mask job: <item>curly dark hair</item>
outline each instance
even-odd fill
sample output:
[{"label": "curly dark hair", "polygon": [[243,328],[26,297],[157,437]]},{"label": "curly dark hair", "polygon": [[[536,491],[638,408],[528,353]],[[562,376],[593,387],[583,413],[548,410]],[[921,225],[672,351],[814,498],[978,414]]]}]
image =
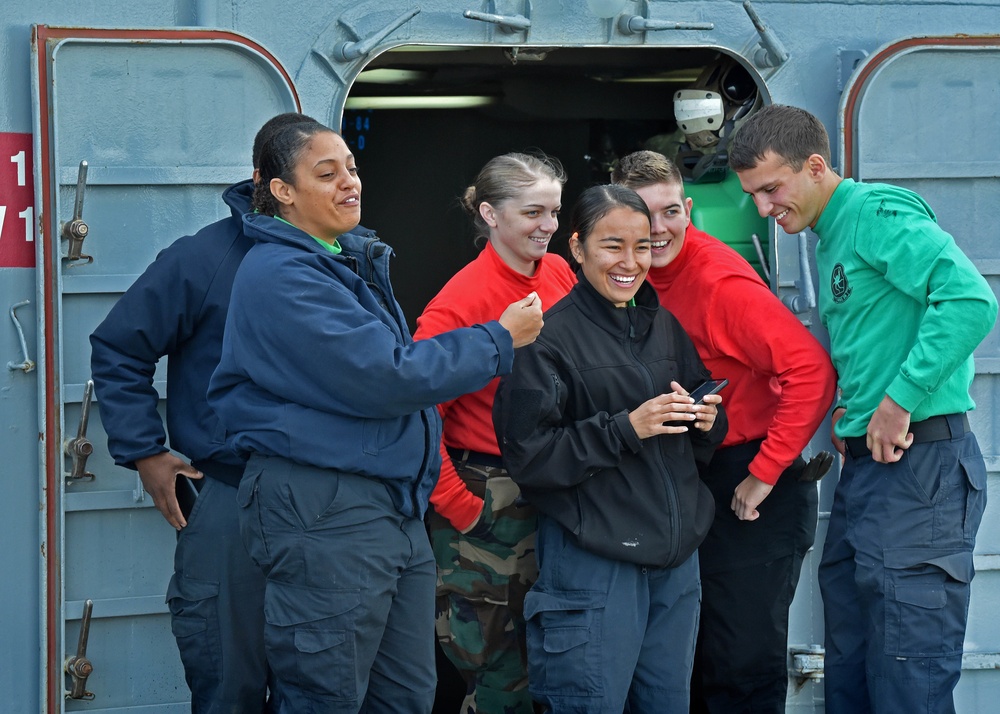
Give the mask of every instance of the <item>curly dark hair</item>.
[{"label": "curly dark hair", "polygon": [[277,178],[289,184],[294,185],[293,175],[295,166],[301,153],[314,135],[324,132],[336,133],[331,129],[315,121],[299,121],[276,128],[262,143],[259,160],[260,181],[255,187],[252,199],[253,209],[260,213],[272,216],[280,215],[278,202],[271,192],[270,183],[272,179]]}]

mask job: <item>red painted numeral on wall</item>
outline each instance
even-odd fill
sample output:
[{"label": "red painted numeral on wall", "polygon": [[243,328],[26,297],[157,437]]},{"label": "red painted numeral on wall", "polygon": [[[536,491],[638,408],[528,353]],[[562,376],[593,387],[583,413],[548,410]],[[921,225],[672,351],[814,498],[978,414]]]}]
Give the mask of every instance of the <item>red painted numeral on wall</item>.
[{"label": "red painted numeral on wall", "polygon": [[32,143],[30,134],[0,132],[0,267],[35,267],[34,231],[35,227],[34,190],[32,166]]}]

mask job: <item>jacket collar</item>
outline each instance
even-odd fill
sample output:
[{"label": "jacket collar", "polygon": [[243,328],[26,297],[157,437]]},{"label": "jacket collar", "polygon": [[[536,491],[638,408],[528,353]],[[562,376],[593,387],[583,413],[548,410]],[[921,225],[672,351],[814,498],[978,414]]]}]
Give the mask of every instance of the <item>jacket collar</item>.
[{"label": "jacket collar", "polygon": [[243,217],[244,227],[244,232],[258,243],[274,243],[292,246],[316,253],[325,252],[324,248],[316,243],[314,239],[308,234],[294,226],[268,215],[257,213],[248,213]]},{"label": "jacket collar", "polygon": [[577,283],[572,290],[575,301],[587,318],[601,329],[618,338],[625,336],[635,338],[643,336],[650,328],[661,305],[655,291],[645,280],[635,295],[636,305],[623,308],[618,308],[598,292],[580,272]]},{"label": "jacket collar", "polygon": [[252,210],[252,197],[254,189],[254,185],[252,179],[248,179],[232,185],[225,189],[222,195],[224,202],[230,207],[233,217],[239,218],[246,213]]},{"label": "jacket collar", "polygon": [[[267,215],[252,212],[243,215],[244,232],[257,243],[274,243],[292,246],[315,253],[329,255],[335,259],[339,257],[331,254],[316,242],[314,238],[295,226]],[[387,251],[391,251],[387,245],[378,239],[374,231],[359,226],[352,231],[341,235],[338,239],[344,253],[358,258],[365,255],[370,248],[374,250],[374,257],[378,258]]]}]

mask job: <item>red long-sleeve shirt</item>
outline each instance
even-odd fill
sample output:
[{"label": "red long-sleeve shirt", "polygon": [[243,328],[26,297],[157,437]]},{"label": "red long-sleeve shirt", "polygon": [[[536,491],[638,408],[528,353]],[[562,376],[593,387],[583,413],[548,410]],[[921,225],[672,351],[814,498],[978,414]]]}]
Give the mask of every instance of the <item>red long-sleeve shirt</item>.
[{"label": "red long-sleeve shirt", "polygon": [[655,287],[663,305],[679,319],[714,378],[729,378],[730,384],[722,393],[730,425],[723,447],[764,439],[759,452],[748,467],[752,475],[772,486],[812,438],[833,401],[837,376],[826,351],[769,289],[744,258],[726,244],[689,225],[680,254],[667,267],[650,269],[647,280]]},{"label": "red long-sleeve shirt", "polygon": [[[502,260],[489,242],[480,255],[451,278],[427,306],[418,321],[414,339],[425,339],[449,330],[497,320],[507,306],[534,291],[540,297],[543,310],[547,309],[567,294],[576,282],[576,277],[564,258],[548,253],[537,263],[534,275],[529,277],[515,271]],[[442,466],[439,480],[430,498],[435,510],[459,530],[469,527],[481,513],[482,501],[468,490],[458,475],[447,452],[448,447],[495,455],[500,453],[492,423],[492,410],[495,393],[499,382],[498,377],[481,390],[440,405],[439,410],[444,421],[442,444]]]}]

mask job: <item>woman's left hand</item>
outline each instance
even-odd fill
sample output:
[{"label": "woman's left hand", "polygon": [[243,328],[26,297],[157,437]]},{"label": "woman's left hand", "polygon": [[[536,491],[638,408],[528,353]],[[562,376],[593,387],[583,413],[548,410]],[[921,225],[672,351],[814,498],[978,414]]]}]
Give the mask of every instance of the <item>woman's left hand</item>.
[{"label": "woman's left hand", "polygon": [[[718,394],[704,396],[703,403],[691,405],[690,410],[695,414],[694,428],[703,431],[710,431],[714,425],[718,412],[717,405],[722,402],[722,397]],[[677,393],[686,397],[689,393],[677,382],[673,381],[670,386]]]}]

